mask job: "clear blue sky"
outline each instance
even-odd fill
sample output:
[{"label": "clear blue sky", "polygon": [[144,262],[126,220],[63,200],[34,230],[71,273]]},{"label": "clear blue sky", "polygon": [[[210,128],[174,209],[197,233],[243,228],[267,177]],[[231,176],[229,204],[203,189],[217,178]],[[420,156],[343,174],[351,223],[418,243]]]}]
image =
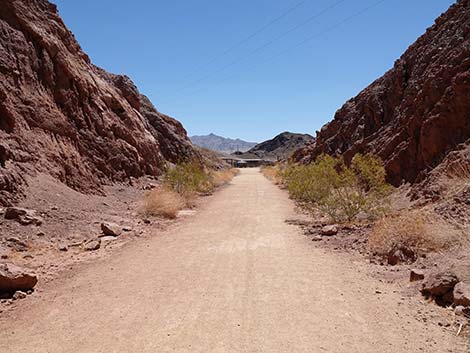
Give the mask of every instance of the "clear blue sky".
[{"label": "clear blue sky", "polygon": [[[263,141],[282,131],[306,132],[312,134],[332,118],[335,112],[344,102],[392,67],[395,60],[433,23],[435,18],[454,2],[449,0],[387,0],[355,17],[350,18],[378,0],[200,0],[196,1],[126,0],[53,0],[58,6],[61,15],[93,62],[111,72],[130,75],[143,94],[147,94],[159,110],[180,120],[191,135],[212,133],[254,141]],[[259,33],[259,29],[282,14],[287,14]],[[253,34],[257,34],[237,46],[243,39]],[[312,39],[299,46],[301,42],[312,37]]]}]

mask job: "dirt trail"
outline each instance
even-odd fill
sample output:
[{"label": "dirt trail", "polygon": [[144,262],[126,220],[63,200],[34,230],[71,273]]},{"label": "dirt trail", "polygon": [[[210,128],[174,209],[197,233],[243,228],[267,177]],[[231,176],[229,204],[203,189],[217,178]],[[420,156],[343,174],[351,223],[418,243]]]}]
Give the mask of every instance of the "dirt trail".
[{"label": "dirt trail", "polygon": [[286,224],[284,219],[295,216],[293,206],[286,194],[268,181],[255,169],[246,169],[230,185],[211,198],[194,215],[162,234],[138,241],[118,251],[110,258],[83,266],[69,277],[46,287],[40,296],[29,300],[18,310],[0,319],[0,352],[107,352],[330,352],[375,352],[460,352],[452,334],[435,325],[428,325],[415,319],[416,310],[403,303],[398,288],[375,280],[368,275],[369,265],[354,261],[352,256],[325,252],[301,236],[297,228]]}]

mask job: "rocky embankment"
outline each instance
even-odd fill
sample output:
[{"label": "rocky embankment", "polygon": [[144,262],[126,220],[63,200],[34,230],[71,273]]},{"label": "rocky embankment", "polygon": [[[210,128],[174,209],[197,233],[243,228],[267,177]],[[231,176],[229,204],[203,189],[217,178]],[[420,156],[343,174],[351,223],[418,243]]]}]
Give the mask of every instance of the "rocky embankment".
[{"label": "rocky embankment", "polygon": [[178,121],[158,112],[147,98],[139,93],[136,87],[127,76],[110,74],[92,64],[58,14],[56,6],[45,0],[3,0],[0,9],[0,204],[9,205],[22,197],[27,178],[43,172],[50,175],[76,190],[84,192],[102,192],[102,185],[110,182],[127,181],[132,177],[160,174],[165,163],[190,159],[196,155],[183,127]]},{"label": "rocky embankment", "polygon": [[46,0],[2,0],[0,7],[0,276],[0,300],[8,305],[13,301],[5,298],[21,299],[33,291],[37,282],[44,283],[77,262],[91,257],[104,256],[105,250],[124,244],[127,240],[155,232],[166,223],[162,220],[146,220],[138,216],[139,204],[146,190],[158,184],[158,178],[167,164],[203,158],[193,147],[182,125],[174,119],[158,112],[147,97],[141,94],[129,77],[110,73],[92,64],[58,14],[57,7]]},{"label": "rocky embankment", "polygon": [[431,170],[439,165],[453,151],[467,150],[467,153],[455,153],[451,165],[462,163],[469,165],[469,160],[459,158],[468,155],[468,145],[463,144],[470,139],[470,0],[458,0],[449,10],[438,18],[435,22],[395,63],[394,67],[338,110],[333,120],[327,124],[318,132],[314,143],[296,152],[295,159],[307,163],[315,159],[320,153],[343,154],[348,161],[357,153],[373,152],[384,160],[389,181],[395,185],[405,182],[423,182],[426,187],[421,186],[415,189],[416,197],[424,195],[435,198],[437,190],[425,181]]}]

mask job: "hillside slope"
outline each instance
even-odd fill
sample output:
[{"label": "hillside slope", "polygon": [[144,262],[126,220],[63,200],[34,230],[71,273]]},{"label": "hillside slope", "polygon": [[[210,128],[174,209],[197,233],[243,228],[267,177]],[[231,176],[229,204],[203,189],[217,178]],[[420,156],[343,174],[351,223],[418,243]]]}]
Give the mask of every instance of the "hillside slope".
[{"label": "hillside slope", "polygon": [[240,139],[235,139],[227,138],[219,136],[212,133],[208,135],[196,136],[191,136],[190,138],[193,143],[198,146],[204,148],[219,152],[230,153],[237,151],[245,152],[256,145],[256,143],[244,141]]},{"label": "hillside slope", "polygon": [[342,154],[349,160],[356,152],[371,152],[378,155],[384,160],[390,182],[398,186],[402,181],[413,182],[424,180],[430,170],[438,165],[448,153],[464,147],[458,147],[470,138],[470,0],[459,0],[444,14],[437,19],[432,27],[411,46],[387,73],[345,104],[336,114],[333,120],[324,126],[317,134],[315,143],[297,152],[295,158],[306,163],[310,162],[321,153]]},{"label": "hillside slope", "polygon": [[0,204],[10,204],[20,195],[26,176],[41,172],[47,173],[77,190],[87,192],[100,190],[103,183],[121,181],[146,174],[158,175],[166,161],[175,162],[193,157],[195,153],[183,127],[179,122],[158,112],[146,97],[142,96],[128,77],[110,74],[92,64],[58,14],[56,6],[45,0],[1,0],[0,13]]},{"label": "hillside slope", "polygon": [[307,134],[301,134],[288,132],[284,132],[271,139],[258,144],[241,156],[247,158],[261,158],[274,161],[279,160],[284,160],[290,158],[295,151],[306,146],[308,144],[313,142],[314,138]]}]

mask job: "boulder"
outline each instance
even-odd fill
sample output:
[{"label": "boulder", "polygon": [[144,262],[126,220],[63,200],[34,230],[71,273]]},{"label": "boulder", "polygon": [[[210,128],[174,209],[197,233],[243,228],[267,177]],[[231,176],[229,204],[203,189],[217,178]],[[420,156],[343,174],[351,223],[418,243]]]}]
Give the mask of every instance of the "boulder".
[{"label": "boulder", "polygon": [[453,303],[453,291],[455,286],[459,281],[458,277],[454,273],[450,272],[442,272],[430,276],[423,284],[423,286],[421,290],[422,294],[428,297],[434,298],[438,304],[447,305]]},{"label": "boulder", "polygon": [[118,225],[114,223],[107,222],[101,224],[101,229],[104,235],[107,236],[112,236],[116,237],[120,235],[122,232],[122,228]]},{"label": "boulder", "polygon": [[31,289],[36,285],[38,280],[36,275],[31,272],[31,271],[12,264],[0,264],[0,293],[13,293],[19,290],[23,291],[27,291]]},{"label": "boulder", "polygon": [[464,282],[460,282],[455,285],[453,292],[453,296],[454,304],[457,305],[461,306],[468,307],[470,306],[470,284]]},{"label": "boulder", "polygon": [[324,226],[321,230],[321,234],[326,236],[330,236],[335,235],[338,233],[338,229],[337,225],[326,225],[328,226]]},{"label": "boulder", "polygon": [[413,282],[422,280],[425,278],[425,274],[423,271],[416,269],[412,269],[410,272],[410,282]]}]

